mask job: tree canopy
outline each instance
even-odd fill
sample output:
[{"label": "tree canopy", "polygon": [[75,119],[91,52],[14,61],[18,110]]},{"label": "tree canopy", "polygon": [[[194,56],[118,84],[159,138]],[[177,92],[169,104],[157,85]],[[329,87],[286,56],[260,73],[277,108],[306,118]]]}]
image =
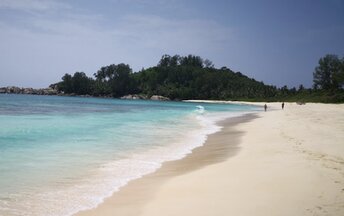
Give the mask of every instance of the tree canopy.
[{"label": "tree canopy", "polygon": [[313,74],[314,87],[317,88],[328,90],[336,90],[344,87],[344,56],[341,60],[337,55],[326,55],[326,56],[320,59],[319,61],[319,65],[315,68],[315,72]]},{"label": "tree canopy", "polygon": [[327,55],[319,60],[319,64],[315,69],[314,74],[314,89],[306,89],[302,84],[297,89],[294,87],[290,89],[286,86],[279,88],[252,79],[239,72],[235,72],[226,67],[215,68],[211,61],[194,55],[182,56],[176,55],[172,56],[168,55],[163,55],[157,65],[134,73],[128,64],[121,63],[117,65],[113,64],[102,67],[94,74],[94,77],[87,77],[85,73],[81,72],[74,73],[74,75],[66,74],[62,77],[62,81],[56,84],[59,91],[69,94],[116,97],[119,97],[130,94],[142,94],[147,96],[158,95],[164,96],[174,100],[195,99],[234,100],[269,101],[292,101],[298,100],[311,101],[334,102],[344,101],[344,95],[343,91],[344,81],[344,60],[335,55]]},{"label": "tree canopy", "polygon": [[87,76],[84,72],[75,72],[73,76],[72,76],[69,74],[65,74],[62,78],[62,82],[59,83],[59,89],[64,89],[62,90],[66,93],[72,93],[76,94],[81,95],[87,94],[92,91],[93,84],[92,82],[93,80]]},{"label": "tree canopy", "polygon": [[239,72],[234,72],[226,67],[216,69],[211,61],[194,55],[182,56],[176,55],[172,56],[164,54],[156,66],[133,73],[129,65],[123,63],[116,65],[114,64],[102,67],[94,74],[94,78],[88,78],[83,72],[76,72],[73,76],[68,74],[64,75],[61,82],[58,84],[59,90],[66,93],[85,94],[100,96],[105,96],[120,97],[124,95],[136,93],[148,95],[160,95],[174,99],[229,99],[260,98],[273,97],[277,92],[276,87],[266,85],[263,83],[247,77]]},{"label": "tree canopy", "polygon": [[102,67],[98,72],[94,74],[95,78],[94,91],[89,93],[95,95],[107,95],[111,94],[114,97],[119,97],[124,95],[130,93],[134,92],[134,81],[132,77],[132,70],[129,65],[122,63],[117,65],[113,64],[108,66]]}]

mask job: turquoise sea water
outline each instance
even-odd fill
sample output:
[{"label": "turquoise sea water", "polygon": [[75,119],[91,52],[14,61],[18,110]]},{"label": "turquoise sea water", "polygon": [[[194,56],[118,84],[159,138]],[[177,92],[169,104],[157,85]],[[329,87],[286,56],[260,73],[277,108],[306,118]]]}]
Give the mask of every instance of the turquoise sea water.
[{"label": "turquoise sea water", "polygon": [[0,215],[55,216],[70,215],[84,209],[93,208],[103,200],[131,180],[152,172],[161,166],[162,162],[182,158],[194,148],[203,144],[208,134],[216,132],[220,129],[215,123],[223,118],[239,115],[245,112],[255,111],[256,107],[236,105],[175,102],[167,102],[89,98],[0,94]]}]

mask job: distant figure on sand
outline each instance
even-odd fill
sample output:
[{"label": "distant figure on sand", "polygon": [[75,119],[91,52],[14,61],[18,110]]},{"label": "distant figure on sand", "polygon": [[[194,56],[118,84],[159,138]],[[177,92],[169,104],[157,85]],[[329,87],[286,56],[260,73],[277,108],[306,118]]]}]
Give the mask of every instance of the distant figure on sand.
[{"label": "distant figure on sand", "polygon": [[264,107],[265,113],[267,110],[267,105],[265,103]]},{"label": "distant figure on sand", "polygon": [[282,102],[282,111],[284,108],[284,102]]}]

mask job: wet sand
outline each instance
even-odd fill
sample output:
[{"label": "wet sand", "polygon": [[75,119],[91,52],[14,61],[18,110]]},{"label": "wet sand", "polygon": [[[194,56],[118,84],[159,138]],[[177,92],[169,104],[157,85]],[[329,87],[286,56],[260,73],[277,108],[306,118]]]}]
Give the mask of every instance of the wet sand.
[{"label": "wet sand", "polygon": [[229,119],[221,123],[223,130],[209,136],[204,146],[197,148],[193,152],[183,159],[166,163],[156,172],[131,182],[95,209],[83,212],[77,215],[141,215],[145,216],[172,215],[218,216],[227,215],[245,216],[288,215],[344,215],[344,105],[314,104],[299,105],[287,103],[284,111],[280,109],[280,103],[269,103],[267,112],[262,112],[255,115],[249,115],[242,118]]},{"label": "wet sand", "polygon": [[154,173],[147,175],[142,178],[135,180],[131,182],[113,195],[95,209],[80,212],[77,216],[81,216],[100,215],[104,216],[111,215],[140,215],[143,207],[150,199],[153,199],[155,194],[162,185],[171,178],[199,169],[211,164],[223,162],[231,156],[235,155],[240,148],[239,146],[240,138],[244,132],[235,129],[235,125],[246,122],[257,117],[255,114],[247,114],[247,115],[228,119],[219,123],[223,128],[222,130],[209,136],[206,142],[203,146],[194,149],[192,153],[180,160],[165,162],[161,168]]}]

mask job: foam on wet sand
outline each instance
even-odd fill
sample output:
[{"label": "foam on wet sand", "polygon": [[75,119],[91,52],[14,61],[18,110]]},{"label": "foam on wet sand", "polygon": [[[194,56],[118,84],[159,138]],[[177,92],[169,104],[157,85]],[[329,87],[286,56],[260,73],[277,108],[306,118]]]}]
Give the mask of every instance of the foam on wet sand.
[{"label": "foam on wet sand", "polygon": [[344,215],[344,105],[314,104],[299,105],[287,103],[284,110],[280,110],[281,103],[267,104],[274,110],[240,118],[234,118],[221,122],[223,129],[219,132],[209,136],[204,146],[195,149],[193,153],[181,160],[166,162],[157,172],[131,182],[125,187],[95,209],[83,212],[79,215],[188,215],[263,215]]}]

